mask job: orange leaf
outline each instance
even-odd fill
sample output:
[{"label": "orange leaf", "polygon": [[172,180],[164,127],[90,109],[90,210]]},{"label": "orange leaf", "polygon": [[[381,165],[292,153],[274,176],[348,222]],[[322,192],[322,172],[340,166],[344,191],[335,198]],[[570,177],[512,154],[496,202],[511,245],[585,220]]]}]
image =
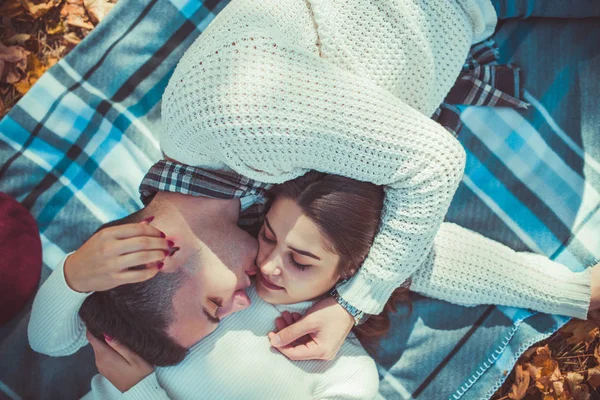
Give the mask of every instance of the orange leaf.
[{"label": "orange leaf", "polygon": [[529,386],[530,380],[530,376],[528,372],[524,371],[522,365],[518,364],[516,368],[515,382],[512,386],[510,392],[508,393],[508,397],[513,400],[519,400],[523,399]]}]

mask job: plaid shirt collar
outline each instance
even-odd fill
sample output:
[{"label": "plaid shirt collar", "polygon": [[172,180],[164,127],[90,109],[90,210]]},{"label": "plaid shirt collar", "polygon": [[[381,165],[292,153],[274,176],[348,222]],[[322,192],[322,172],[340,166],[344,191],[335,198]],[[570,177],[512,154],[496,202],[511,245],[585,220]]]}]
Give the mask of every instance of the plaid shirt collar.
[{"label": "plaid shirt collar", "polygon": [[267,205],[272,197],[268,190],[272,185],[256,181],[243,176],[231,170],[208,170],[179,163],[171,160],[161,160],[152,166],[143,179],[139,189],[141,201],[145,205],[149,204],[158,191],[173,192],[196,196],[200,196],[218,199],[240,199],[241,203],[240,215],[238,225],[249,233],[257,234],[262,225]]},{"label": "plaid shirt collar", "polygon": [[[261,227],[268,204],[272,196],[269,192],[271,185],[249,179],[231,170],[208,170],[183,164],[170,160],[161,160],[151,168],[144,178],[139,189],[142,201],[146,206],[158,191],[166,191],[218,199],[240,199],[242,205],[238,225],[252,234],[257,234]],[[443,103],[432,117],[449,131],[457,136],[462,124],[459,111],[456,105],[499,106],[518,108],[525,108],[529,105],[520,99],[520,69],[512,65],[496,65],[498,54],[498,47],[492,39],[472,47],[467,60],[459,77]],[[246,209],[244,202],[250,204]]]}]

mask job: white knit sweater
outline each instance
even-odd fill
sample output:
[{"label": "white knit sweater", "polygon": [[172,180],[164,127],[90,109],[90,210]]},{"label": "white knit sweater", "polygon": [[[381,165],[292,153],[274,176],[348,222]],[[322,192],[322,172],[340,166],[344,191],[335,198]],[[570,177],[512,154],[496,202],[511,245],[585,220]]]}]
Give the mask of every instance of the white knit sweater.
[{"label": "white knit sweater", "polygon": [[[252,286],[246,291],[253,302],[249,308],[225,318],[213,333],[191,348],[185,359],[174,367],[157,367],[153,373],[123,394],[101,375],[97,375],[92,379],[91,390],[84,398],[98,400],[121,399],[154,400],[159,399],[197,400],[204,399],[246,399],[250,400],[309,399],[337,399],[360,400],[373,398],[377,393],[379,378],[375,363],[366,353],[356,339],[347,338],[334,360],[326,362],[317,360],[292,362],[271,347],[267,334],[275,328],[274,321],[284,310],[303,313],[313,304],[308,302],[291,305],[273,305],[261,300]],[[28,328],[29,343],[34,350],[52,356],[62,356],[72,354],[88,343],[85,334],[85,327],[77,313],[89,293],[78,293],[69,288],[64,278],[64,260],[43,284],[35,298]]]},{"label": "white knit sweater", "polygon": [[425,295],[464,305],[495,304],[533,308],[540,311],[586,318],[590,295],[589,272],[577,274],[539,255],[518,253],[460,227],[448,226],[436,234],[463,173],[465,154],[458,141],[430,118],[456,80],[471,44],[488,36],[495,28],[496,16],[489,0],[245,0],[232,0],[187,51],[174,72],[162,99],[162,115],[165,126],[160,145],[167,156],[190,165],[216,169],[229,168],[258,181],[279,183],[299,176],[312,169],[387,186],[380,231],[361,270],[339,290],[344,299],[366,313],[379,313],[393,290],[408,278],[413,277],[413,289]]}]

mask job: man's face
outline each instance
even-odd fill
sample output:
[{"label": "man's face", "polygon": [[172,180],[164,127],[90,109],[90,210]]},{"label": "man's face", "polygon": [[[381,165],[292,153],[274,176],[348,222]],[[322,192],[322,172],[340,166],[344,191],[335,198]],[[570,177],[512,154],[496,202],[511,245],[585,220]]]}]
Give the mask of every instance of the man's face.
[{"label": "man's face", "polygon": [[182,270],[185,277],[181,286],[173,297],[174,320],[169,327],[169,335],[184,347],[190,347],[215,330],[219,319],[250,306],[250,301],[244,290],[251,285],[249,276],[256,273],[255,259],[257,252],[257,243],[255,239],[237,226],[239,207],[239,200],[214,200],[172,193],[159,193],[162,197],[160,211],[155,217],[152,225],[163,231],[169,240],[173,240],[180,250],[164,260],[165,264],[161,274]]}]

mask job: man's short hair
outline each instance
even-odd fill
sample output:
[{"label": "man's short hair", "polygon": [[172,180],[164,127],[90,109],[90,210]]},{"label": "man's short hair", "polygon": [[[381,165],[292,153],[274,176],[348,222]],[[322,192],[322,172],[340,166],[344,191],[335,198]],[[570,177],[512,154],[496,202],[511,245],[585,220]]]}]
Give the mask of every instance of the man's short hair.
[{"label": "man's short hair", "polygon": [[[173,338],[168,335],[168,328],[173,321],[174,317],[173,297],[181,285],[185,276],[182,270],[172,273],[159,273],[149,280],[142,282],[122,285],[106,291],[95,292],[86,299],[80,309],[79,315],[85,324],[89,332],[99,339],[104,341],[104,334],[110,336],[136,353],[152,365],[163,366],[175,365],[184,359],[187,349],[176,342]],[[113,226],[138,222],[142,221],[147,215],[145,208],[124,218],[102,225],[97,231]],[[142,265],[134,268],[146,268]]]}]

